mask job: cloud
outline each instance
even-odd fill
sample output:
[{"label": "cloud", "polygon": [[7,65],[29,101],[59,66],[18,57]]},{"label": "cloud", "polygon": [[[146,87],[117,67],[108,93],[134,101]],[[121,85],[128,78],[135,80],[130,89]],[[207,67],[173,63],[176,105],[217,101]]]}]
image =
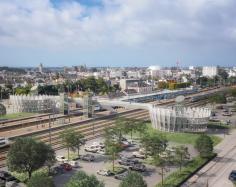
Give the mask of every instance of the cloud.
[{"label": "cloud", "polygon": [[0,46],[18,46],[55,49],[68,49],[73,48],[84,49],[94,49],[104,47],[104,48],[116,46],[123,47],[151,46],[178,43],[202,45],[214,43],[226,43],[235,44],[236,40],[236,20],[234,19],[236,15],[234,8],[236,4],[235,0],[155,0],[101,0],[100,4],[96,6],[89,6],[72,0],[59,2],[56,7],[50,0],[0,0],[0,20],[1,24],[0,31]]}]

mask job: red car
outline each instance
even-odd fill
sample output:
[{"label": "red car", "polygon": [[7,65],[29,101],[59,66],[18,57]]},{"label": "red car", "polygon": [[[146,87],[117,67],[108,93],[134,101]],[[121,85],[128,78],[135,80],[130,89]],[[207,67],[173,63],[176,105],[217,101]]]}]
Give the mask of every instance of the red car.
[{"label": "red car", "polygon": [[61,165],[65,171],[71,171],[72,170],[72,166],[71,165],[67,163],[65,163],[61,164]]}]

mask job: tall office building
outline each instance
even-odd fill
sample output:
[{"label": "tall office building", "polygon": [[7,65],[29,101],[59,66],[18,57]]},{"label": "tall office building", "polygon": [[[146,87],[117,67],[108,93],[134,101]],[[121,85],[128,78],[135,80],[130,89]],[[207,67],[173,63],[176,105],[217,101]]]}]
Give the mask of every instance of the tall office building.
[{"label": "tall office building", "polygon": [[204,66],[202,70],[202,75],[208,77],[213,77],[217,75],[218,73],[218,68],[215,66]]},{"label": "tall office building", "polygon": [[39,66],[38,69],[39,67],[39,72],[42,73],[43,73],[43,66],[41,62]]}]

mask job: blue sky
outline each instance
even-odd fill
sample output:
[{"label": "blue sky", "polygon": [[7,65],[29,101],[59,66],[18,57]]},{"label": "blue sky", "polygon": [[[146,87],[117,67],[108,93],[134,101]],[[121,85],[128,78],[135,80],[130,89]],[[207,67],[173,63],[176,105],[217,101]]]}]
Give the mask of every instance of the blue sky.
[{"label": "blue sky", "polygon": [[40,62],[47,66],[68,66],[86,64],[89,66],[147,66],[151,65],[168,66],[174,66],[177,60],[180,61],[181,66],[221,65],[222,66],[236,66],[236,11],[235,13],[236,4],[235,0],[127,0],[14,0],[0,0],[0,65],[17,66],[37,66]]}]

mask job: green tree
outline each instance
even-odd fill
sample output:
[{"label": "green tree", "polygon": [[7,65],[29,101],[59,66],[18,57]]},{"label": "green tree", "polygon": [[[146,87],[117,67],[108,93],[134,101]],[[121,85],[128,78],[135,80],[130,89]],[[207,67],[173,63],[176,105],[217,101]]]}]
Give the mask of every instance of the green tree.
[{"label": "green tree", "polygon": [[140,137],[145,134],[145,133],[147,129],[147,123],[146,125],[145,121],[141,120],[137,120],[136,122],[136,126],[135,130],[140,133],[139,134]]},{"label": "green tree", "polygon": [[19,87],[15,89],[15,94],[21,95],[25,95],[29,94],[31,87],[32,86],[27,86],[25,87]]},{"label": "green tree", "polygon": [[228,77],[228,73],[222,68],[219,68],[219,72],[218,73],[221,78],[225,81],[226,81]]},{"label": "green tree", "polygon": [[206,158],[212,156],[213,150],[213,143],[212,139],[207,135],[203,134],[202,135],[198,137],[195,143],[195,147],[198,151],[199,152],[201,157],[204,158]]},{"label": "green tree", "polygon": [[66,187],[105,187],[104,183],[100,181],[95,177],[97,176],[92,175],[88,175],[84,172],[83,171],[79,171],[73,175],[69,181],[65,186]]},{"label": "green tree", "polygon": [[56,186],[54,185],[52,177],[45,175],[47,174],[40,173],[36,173],[32,175],[32,176],[27,183],[27,187],[43,187],[41,186],[48,187],[52,187]]},{"label": "green tree", "polygon": [[48,151],[47,149],[47,158],[45,162],[45,164],[48,168],[48,175],[50,172],[50,170],[52,166],[56,163],[56,159],[55,152],[49,144],[47,147]]},{"label": "green tree", "polygon": [[82,144],[84,139],[84,135],[83,135],[80,133],[73,132],[74,135],[72,135],[73,138],[71,144],[72,144],[72,148],[73,150],[77,149],[77,153],[79,157],[79,154],[80,148]]},{"label": "green tree", "polygon": [[127,119],[122,117],[118,117],[115,121],[115,126],[113,128],[113,135],[116,136],[119,141],[121,141],[122,138],[124,133],[127,133],[127,129],[126,131],[127,125]]},{"label": "green tree", "polygon": [[227,102],[226,99],[225,94],[221,93],[217,93],[217,94],[212,95],[209,100],[211,103],[225,104]]},{"label": "green tree", "polygon": [[175,154],[175,158],[174,156],[175,164],[176,162],[179,166],[180,172],[181,170],[183,165],[186,161],[190,159],[190,155],[188,151],[188,147],[182,146],[176,146],[175,148],[174,146]]},{"label": "green tree", "polygon": [[74,150],[76,145],[75,146],[75,141],[77,138],[76,139],[76,134],[72,128],[66,128],[64,131],[63,130],[59,136],[61,139],[63,145],[67,148],[68,160],[70,159],[70,149]]},{"label": "green tree", "polygon": [[151,155],[158,155],[164,151],[166,149],[167,145],[168,142],[166,138],[162,133],[154,132],[152,133],[146,133],[141,139],[141,143],[145,149],[146,151],[151,153]]},{"label": "green tree", "polygon": [[142,175],[136,172],[134,172],[130,171],[125,179],[120,183],[119,187],[147,187],[147,184],[143,178]]},{"label": "green tree", "polygon": [[38,142],[30,137],[25,137],[27,138],[18,138],[11,146],[8,152],[7,157],[7,165],[10,171],[14,171],[19,172],[21,173],[26,172],[28,173],[28,177],[31,178],[32,172],[36,170],[45,165],[46,162],[49,158],[49,152],[53,151],[49,146],[42,142]]},{"label": "green tree", "polygon": [[110,155],[110,159],[112,160],[112,169],[114,172],[115,168],[115,159],[117,158],[118,154],[121,150],[120,144],[119,141],[115,140],[114,137],[114,133],[115,133],[113,129],[107,128],[103,131],[105,131],[104,136],[105,141],[104,142],[105,146],[105,150],[106,154]]},{"label": "green tree", "polygon": [[164,176],[167,171],[168,171],[167,166],[167,165],[169,158],[165,157],[161,157],[158,155],[154,155],[153,158],[153,163],[155,166],[160,168],[159,174],[161,175],[161,183],[163,186]]},{"label": "green tree", "polygon": [[136,131],[137,124],[138,126],[137,120],[133,119],[128,119],[126,118],[124,122],[124,126],[123,124],[122,129],[123,127],[122,131],[127,134],[130,133],[130,136],[132,140],[133,133],[135,131]]}]

